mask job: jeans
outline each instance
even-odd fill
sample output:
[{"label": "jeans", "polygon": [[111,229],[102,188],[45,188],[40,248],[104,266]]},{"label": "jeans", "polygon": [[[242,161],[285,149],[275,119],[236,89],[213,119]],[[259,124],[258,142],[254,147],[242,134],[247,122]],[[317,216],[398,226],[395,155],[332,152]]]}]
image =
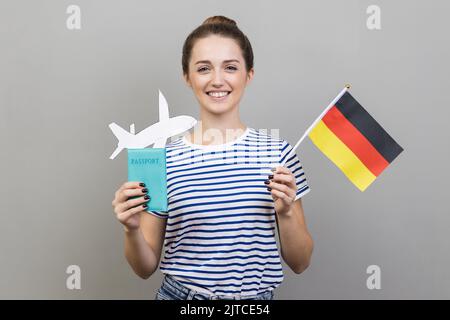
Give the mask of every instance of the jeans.
[{"label": "jeans", "polygon": [[211,295],[207,295],[188,288],[179,282],[170,275],[169,274],[165,274],[162,284],[156,294],[155,300],[237,300],[272,300],[274,295],[273,290],[269,290],[264,292],[257,295],[241,297],[239,296]]}]

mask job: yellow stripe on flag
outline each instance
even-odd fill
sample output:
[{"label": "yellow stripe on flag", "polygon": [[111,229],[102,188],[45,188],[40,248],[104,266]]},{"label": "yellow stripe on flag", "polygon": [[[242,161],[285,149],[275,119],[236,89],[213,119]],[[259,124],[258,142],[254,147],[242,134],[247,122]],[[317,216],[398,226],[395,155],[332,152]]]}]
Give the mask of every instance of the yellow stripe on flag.
[{"label": "yellow stripe on flag", "polygon": [[309,136],[313,143],[338,167],[339,167],[352,183],[362,191],[363,191],[377,178],[369,170],[346,145],[327,127],[325,123],[321,120],[317,124],[310,132]]}]

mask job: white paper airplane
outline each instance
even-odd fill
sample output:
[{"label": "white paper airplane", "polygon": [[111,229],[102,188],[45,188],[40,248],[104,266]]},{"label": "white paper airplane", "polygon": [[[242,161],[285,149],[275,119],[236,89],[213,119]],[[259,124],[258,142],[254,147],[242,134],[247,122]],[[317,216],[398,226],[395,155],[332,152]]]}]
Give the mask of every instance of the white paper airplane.
[{"label": "white paper airplane", "polygon": [[109,126],[113,133],[118,139],[118,145],[117,147],[110,157],[110,159],[114,159],[124,148],[144,148],[154,144],[153,148],[164,148],[167,139],[190,129],[197,123],[197,120],[192,117],[183,115],[172,118],[169,118],[169,113],[167,101],[160,90],[159,93],[159,122],[156,123],[148,127],[137,134],[135,132],[134,124],[130,124],[130,132],[127,131],[113,122]]}]

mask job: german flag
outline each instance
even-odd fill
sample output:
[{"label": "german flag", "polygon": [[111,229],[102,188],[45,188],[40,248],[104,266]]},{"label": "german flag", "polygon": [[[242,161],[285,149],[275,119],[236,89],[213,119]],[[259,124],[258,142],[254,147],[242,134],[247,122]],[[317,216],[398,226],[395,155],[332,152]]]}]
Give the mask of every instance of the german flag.
[{"label": "german flag", "polygon": [[380,125],[358,102],[347,90],[343,95],[334,103],[312,129],[308,135],[312,141],[336,166],[340,168],[352,183],[363,192],[383,171],[403,150],[385,130]]}]

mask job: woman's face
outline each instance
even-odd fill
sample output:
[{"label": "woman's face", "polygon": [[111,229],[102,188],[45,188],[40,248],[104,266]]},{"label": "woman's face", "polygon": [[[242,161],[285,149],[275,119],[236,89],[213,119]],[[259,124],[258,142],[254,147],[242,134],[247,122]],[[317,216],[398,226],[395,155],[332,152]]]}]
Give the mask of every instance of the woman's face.
[{"label": "woman's face", "polygon": [[221,37],[216,35],[212,35],[196,41],[192,50],[191,59],[189,63],[189,73],[185,79],[188,85],[192,88],[201,107],[212,113],[217,114],[225,113],[238,106],[247,84],[251,81],[254,71],[252,69],[247,73],[244,59],[240,48],[236,42],[230,38]]}]

